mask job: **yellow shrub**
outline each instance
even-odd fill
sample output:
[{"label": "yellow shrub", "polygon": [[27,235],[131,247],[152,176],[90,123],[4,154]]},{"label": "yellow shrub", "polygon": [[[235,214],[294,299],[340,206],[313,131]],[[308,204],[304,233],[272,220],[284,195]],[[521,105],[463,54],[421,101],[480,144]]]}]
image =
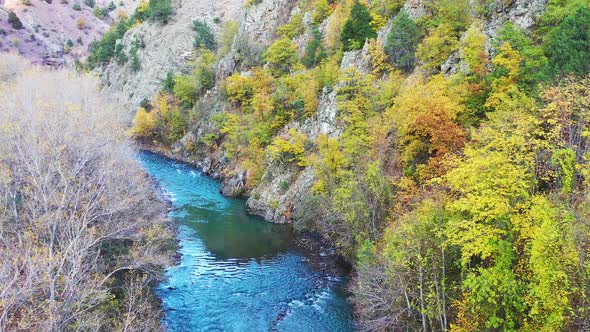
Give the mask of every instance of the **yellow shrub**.
[{"label": "yellow shrub", "polygon": [[131,132],[133,137],[137,139],[146,139],[152,137],[154,133],[155,127],[155,122],[153,118],[153,114],[147,112],[144,107],[140,107],[136,113],[134,122],[134,126]]},{"label": "yellow shrub", "polygon": [[308,165],[305,155],[305,144],[307,140],[307,136],[305,134],[301,133],[294,129],[290,129],[287,135],[276,137],[268,148],[269,155],[272,161],[278,161],[282,163],[295,163],[299,166],[304,167]]}]

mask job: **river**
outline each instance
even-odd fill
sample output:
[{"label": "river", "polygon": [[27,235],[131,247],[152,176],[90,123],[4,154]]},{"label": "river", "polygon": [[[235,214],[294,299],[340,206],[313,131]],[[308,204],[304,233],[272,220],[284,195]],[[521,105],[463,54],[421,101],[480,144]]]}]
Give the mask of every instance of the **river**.
[{"label": "river", "polygon": [[170,214],[178,228],[177,237],[181,257],[177,266],[171,267],[166,271],[167,279],[157,287],[156,292],[162,301],[165,314],[163,323],[169,331],[282,331],[310,332],[315,331],[353,331],[352,311],[345,288],[345,281],[342,277],[326,275],[309,267],[304,256],[295,246],[292,232],[289,226],[272,224],[246,214],[244,200],[224,197],[219,193],[220,183],[205,176],[196,168],[150,153],[141,152],[140,157],[145,168],[159,183],[172,202],[173,208]]}]

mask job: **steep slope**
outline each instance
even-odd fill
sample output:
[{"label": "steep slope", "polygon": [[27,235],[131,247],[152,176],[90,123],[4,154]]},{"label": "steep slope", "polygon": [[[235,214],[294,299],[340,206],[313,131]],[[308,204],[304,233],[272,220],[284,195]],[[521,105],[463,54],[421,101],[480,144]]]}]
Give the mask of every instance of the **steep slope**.
[{"label": "steep slope", "polygon": [[[239,22],[241,34],[247,35],[252,42],[257,43],[264,47],[269,45],[273,41],[275,28],[283,23],[290,12],[291,2],[283,0],[266,0],[249,10],[243,7],[243,0],[225,0],[221,1],[207,0],[197,1],[173,1],[175,12],[170,22],[164,25],[157,25],[150,22],[145,22],[129,30],[121,41],[125,50],[129,50],[135,38],[142,37],[145,43],[145,48],[137,52],[142,67],[137,72],[133,71],[129,63],[121,66],[113,62],[106,67],[100,70],[100,74],[109,90],[126,96],[124,101],[135,107],[145,98],[150,99],[161,88],[161,84],[169,71],[176,74],[189,70],[189,63],[198,56],[198,52],[193,49],[194,32],[192,25],[194,20],[201,20],[207,22],[213,29],[214,33],[219,36],[225,23],[234,21]],[[226,64],[226,70],[232,72],[231,64]]]},{"label": "steep slope", "polygon": [[[118,95],[133,109],[143,100],[149,100],[159,91],[168,72],[178,74],[191,71],[190,64],[200,53],[192,47],[195,32],[192,28],[193,20],[203,20],[210,24],[218,39],[226,22],[237,21],[239,25],[238,37],[227,54],[216,63],[217,86],[202,99],[201,120],[191,123],[191,127],[184,138],[174,147],[177,155],[194,160],[203,166],[207,172],[225,178],[223,192],[230,195],[247,194],[249,211],[275,222],[289,222],[296,212],[304,209],[302,198],[310,189],[314,181],[313,170],[310,166],[304,171],[277,166],[269,168],[262,184],[250,189],[246,188],[248,172],[237,165],[231,165],[221,149],[212,153],[198,141],[216,131],[211,115],[230,109],[231,105],[223,101],[219,93],[223,79],[231,75],[240,63],[240,39],[246,36],[250,48],[264,49],[277,38],[275,31],[278,27],[290,21],[292,17],[304,14],[305,33],[297,38],[299,53],[303,55],[306,45],[312,38],[311,13],[305,13],[291,2],[279,0],[265,0],[250,7],[243,7],[242,0],[226,0],[222,2],[214,1],[174,2],[175,12],[171,21],[166,26],[145,22],[129,30],[121,42],[126,50],[130,49],[134,40],[141,37],[145,43],[145,47],[137,52],[142,67],[135,73],[128,62],[121,66],[114,62],[99,71],[107,88]],[[485,20],[483,29],[490,38],[495,36],[497,31],[508,20],[523,29],[529,29],[544,9],[547,0],[527,1],[518,0],[504,7],[495,8]],[[328,134],[337,138],[342,132],[337,123],[336,91],[326,89],[318,97],[317,116],[302,122],[295,121],[288,124],[281,132],[286,133],[291,127],[300,130],[311,140],[316,140],[319,134]],[[362,50],[345,53],[339,69],[355,68],[366,75],[371,72],[371,59],[367,44]],[[412,17],[418,19],[427,13],[422,1],[409,1],[404,5]],[[459,54],[455,53],[441,66],[446,73],[454,73],[462,67]],[[390,25],[386,25],[379,33],[379,42],[383,44]],[[325,34],[328,21],[320,26],[320,32]],[[187,147],[199,146],[199,150],[189,152]],[[285,189],[284,183],[290,183],[289,189]]]},{"label": "steep slope", "polygon": [[[0,0],[0,52],[17,52],[34,63],[55,66],[72,65],[76,59],[82,60],[87,54],[88,45],[95,40],[100,39],[114,21],[133,12],[139,2],[133,0],[117,1],[114,9],[110,10],[105,18],[99,18],[93,12],[94,8],[107,8],[112,1],[102,0],[95,1],[96,5],[92,9],[82,1],[71,2],[65,1],[48,1],[32,0],[27,2],[15,0]],[[14,12],[22,24],[21,28],[16,29],[8,21],[9,12]]]}]

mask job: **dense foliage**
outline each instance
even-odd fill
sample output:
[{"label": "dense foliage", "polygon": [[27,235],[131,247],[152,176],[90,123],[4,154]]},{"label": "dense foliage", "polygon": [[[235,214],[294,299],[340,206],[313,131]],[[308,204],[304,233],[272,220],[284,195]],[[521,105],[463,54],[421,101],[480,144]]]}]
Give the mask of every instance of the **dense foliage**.
[{"label": "dense foliage", "polygon": [[366,6],[357,1],[353,4],[350,15],[343,27],[341,37],[345,50],[349,51],[358,49],[362,47],[367,39],[376,38],[376,33],[374,28],[370,25],[372,18]]},{"label": "dense foliage", "polygon": [[[352,292],[361,323],[368,330],[476,331],[481,330],[531,331],[590,330],[590,266],[587,257],[590,252],[590,171],[589,156],[590,116],[589,6],[582,0],[549,1],[545,12],[527,32],[509,21],[489,34],[488,18],[507,12],[513,1],[423,1],[424,15],[415,20],[403,7],[404,1],[300,1],[301,12],[277,30],[277,37],[255,62],[238,61],[233,74],[219,82],[201,86],[196,71],[165,82],[167,93],[156,96],[154,110],[137,112],[135,137],[172,144],[195,135],[198,140],[187,145],[188,153],[221,152],[232,166],[247,173],[246,191],[271,180],[276,168],[296,174],[309,166],[315,173],[314,183],[300,210],[291,211],[297,227],[316,230],[329,237],[357,268]],[[244,38],[236,40],[237,49],[258,50]],[[332,111],[336,109],[331,130],[322,130]],[[223,102],[213,106],[208,89]],[[203,117],[215,127],[207,131],[202,128]],[[350,51],[366,47],[368,54]]]}]

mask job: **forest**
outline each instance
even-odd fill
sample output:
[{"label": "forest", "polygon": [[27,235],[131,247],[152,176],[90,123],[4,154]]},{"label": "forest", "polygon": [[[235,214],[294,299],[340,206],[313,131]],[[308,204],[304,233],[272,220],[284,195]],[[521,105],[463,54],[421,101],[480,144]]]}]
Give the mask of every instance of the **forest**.
[{"label": "forest", "polygon": [[[195,48],[200,50],[191,71],[181,75],[169,74],[153,101],[145,101],[136,114],[134,135],[137,140],[170,147],[187,134],[210,105],[205,93],[218,84],[221,98],[230,106],[210,117],[216,129],[187,146],[187,151],[220,151],[248,174],[247,191],[262,185],[266,168],[315,169],[315,182],[306,200],[306,210],[296,213],[295,228],[317,230],[331,239],[354,263],[357,272],[352,289],[354,303],[364,330],[474,331],[479,330],[531,331],[590,330],[590,204],[589,190],[590,84],[590,8],[584,0],[552,0],[528,32],[507,21],[492,37],[484,31],[484,22],[503,6],[509,7],[513,1],[424,1],[425,14],[414,20],[403,7],[405,1],[298,1],[302,13],[311,12],[312,37],[299,57],[295,40],[306,31],[303,14],[296,14],[277,31],[278,38],[266,49],[259,49],[243,40],[235,27],[228,23],[216,41],[207,23],[195,22]],[[315,120],[321,97],[335,91],[340,136],[321,135],[313,141],[291,124]],[[240,57],[233,75],[215,83],[215,64],[234,45]],[[369,50],[370,73],[340,66],[347,51]],[[450,57],[458,58],[461,68],[451,73],[441,69]]]}]

